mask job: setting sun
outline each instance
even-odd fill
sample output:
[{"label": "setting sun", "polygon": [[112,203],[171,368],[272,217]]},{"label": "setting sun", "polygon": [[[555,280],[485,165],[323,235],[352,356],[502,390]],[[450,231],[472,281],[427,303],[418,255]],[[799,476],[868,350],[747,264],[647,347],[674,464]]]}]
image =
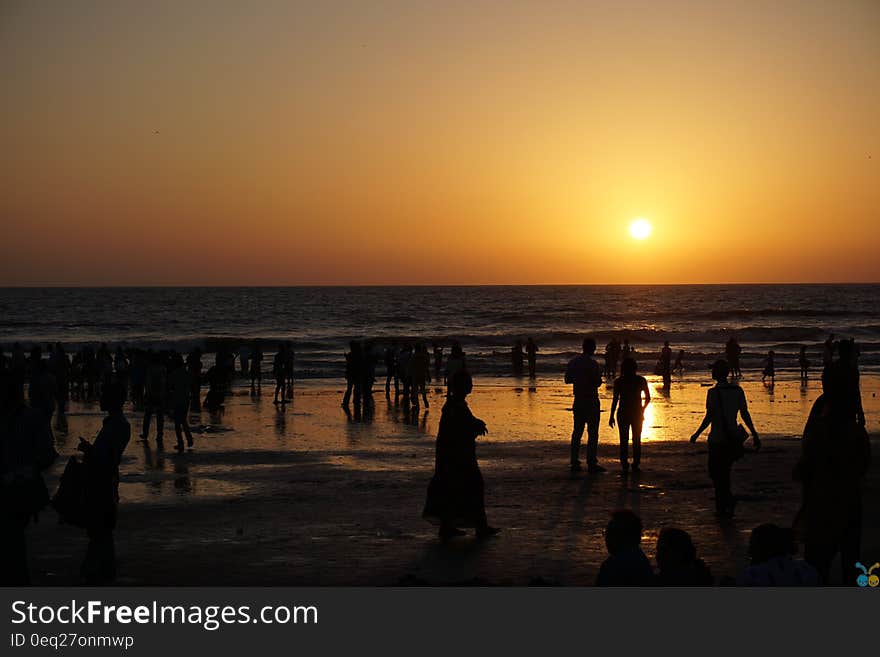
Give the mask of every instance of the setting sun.
[{"label": "setting sun", "polygon": [[638,218],[631,223],[629,229],[630,234],[634,239],[643,240],[650,236],[652,232],[652,226],[646,219]]}]

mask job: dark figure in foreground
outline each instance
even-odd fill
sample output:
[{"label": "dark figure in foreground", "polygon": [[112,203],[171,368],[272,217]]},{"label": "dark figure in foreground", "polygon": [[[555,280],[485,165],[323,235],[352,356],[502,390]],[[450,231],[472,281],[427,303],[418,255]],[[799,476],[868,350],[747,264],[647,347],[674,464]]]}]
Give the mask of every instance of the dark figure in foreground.
[{"label": "dark figure in foreground", "polygon": [[81,438],[78,449],[83,452],[86,476],[85,495],[85,526],[89,539],[87,553],[81,569],[84,581],[91,585],[112,583],[116,577],[113,531],[116,525],[118,501],[119,465],[123,453],[130,439],[130,426],[123,414],[124,390],[117,384],[109,384],[102,390],[101,409],[107,413],[101,430],[92,444]]},{"label": "dark figure in foreground", "polygon": [[821,582],[816,570],[806,562],[793,558],[797,551],[792,530],[772,524],[762,524],[751,531],[749,546],[750,565],[740,576],[737,583],[742,586],[818,586]]},{"label": "dark figure in foreground", "polygon": [[654,574],[650,563],[640,547],[643,529],[641,520],[636,514],[628,510],[614,511],[605,531],[605,542],[609,555],[600,568],[596,581],[596,586],[651,586],[654,582]]},{"label": "dark figure in foreground", "polygon": [[498,530],[488,525],[484,503],[484,481],[477,462],[475,447],[477,437],[488,433],[485,423],[473,415],[465,399],[472,390],[472,380],[469,374],[462,370],[457,373],[449,383],[449,396],[442,410],[436,445],[434,476],[429,484],[423,517],[432,523],[440,525],[439,532],[440,539],[445,540],[465,534],[459,527],[475,527],[477,538],[484,538],[496,534]]},{"label": "dark figure in foreground", "polygon": [[25,530],[30,521],[45,507],[49,499],[42,473],[54,460],[55,454],[50,426],[41,412],[30,408],[24,402],[23,380],[14,373],[0,375],[0,478],[0,522],[2,526],[0,533],[0,586],[24,586],[30,583],[27,565]]},{"label": "dark figure in foreground", "polygon": [[620,447],[620,461],[623,472],[628,472],[630,467],[628,460],[628,447],[630,428],[632,431],[633,455],[632,468],[635,473],[640,470],[641,445],[641,435],[644,418],[644,412],[651,400],[649,388],[645,378],[637,374],[637,365],[635,360],[627,357],[622,363],[622,374],[614,382],[613,400],[610,413],[609,424],[611,428],[615,428],[615,410],[617,410],[616,420],[619,429]]},{"label": "dark figure in foreground", "polygon": [[832,559],[840,552],[842,582],[853,581],[856,574],[855,563],[859,561],[862,526],[862,480],[870,465],[870,443],[864,425],[858,388],[853,385],[851,367],[840,360],[827,367],[823,375],[823,394],[815,401],[804,430],[801,457],[795,469],[795,477],[802,485],[802,506],[796,523],[802,535],[805,560],[816,568],[824,582],[828,583]]},{"label": "dark figure in foreground", "polygon": [[707,391],[706,414],[697,431],[690,438],[693,444],[705,429],[711,425],[708,441],[709,449],[708,470],[714,486],[716,513],[722,517],[732,517],[735,509],[736,501],[731,490],[730,474],[733,465],[743,454],[743,443],[747,437],[745,430],[737,421],[737,417],[741,416],[749,430],[756,451],[760,449],[761,443],[750,416],[744,392],[740,386],[728,381],[730,370],[726,361],[720,360],[714,363],[712,370],[712,377],[717,383]]},{"label": "dark figure in foreground", "polygon": [[712,586],[714,582],[710,569],[703,560],[698,558],[696,548],[689,534],[682,529],[671,527],[664,527],[658,537],[656,547],[656,559],[658,567],[658,572],[655,583],[660,586]]},{"label": "dark figure in foreground", "polygon": [[592,357],[596,349],[595,339],[589,337],[584,339],[582,347],[583,353],[570,361],[565,374],[565,383],[573,385],[574,400],[572,409],[574,425],[571,440],[570,467],[573,473],[582,470],[579,458],[581,441],[586,426],[588,436],[586,455],[587,464],[589,472],[602,472],[606,470],[598,463],[598,446],[600,415],[600,406],[598,390],[602,383],[601,368]]}]

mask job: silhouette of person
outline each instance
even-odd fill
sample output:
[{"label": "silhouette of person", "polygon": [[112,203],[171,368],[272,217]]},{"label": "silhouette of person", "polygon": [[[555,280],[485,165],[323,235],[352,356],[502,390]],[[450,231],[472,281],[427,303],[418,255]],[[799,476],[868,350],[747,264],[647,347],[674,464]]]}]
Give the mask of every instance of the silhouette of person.
[{"label": "silhouette of person", "polygon": [[654,584],[654,574],[650,563],[640,546],[643,529],[641,520],[634,512],[627,510],[614,511],[605,531],[605,542],[609,555],[600,568],[596,581],[596,586],[650,586]]},{"label": "silhouette of person", "polygon": [[190,373],[192,389],[191,394],[191,410],[194,412],[199,412],[201,407],[201,401],[202,369],[203,367],[201,359],[202,353],[200,348],[196,348],[187,355],[187,367]]},{"label": "silhouette of person", "polygon": [[488,432],[485,423],[473,415],[466,400],[473,387],[471,376],[464,370],[458,370],[449,383],[449,396],[442,410],[436,445],[434,474],[429,484],[423,517],[434,524],[439,524],[439,536],[442,542],[465,533],[459,527],[475,527],[477,538],[486,538],[499,532],[488,524],[484,501],[484,481],[476,458],[476,439]]},{"label": "silhouette of person", "polygon": [[572,472],[582,471],[582,467],[579,458],[581,441],[586,426],[588,436],[586,455],[587,465],[589,472],[602,472],[606,470],[598,462],[598,447],[600,412],[598,389],[602,384],[601,368],[592,357],[596,349],[596,340],[588,336],[583,342],[582,349],[583,353],[569,361],[565,375],[565,383],[573,386],[574,401],[572,407],[574,424],[571,439],[570,465]]},{"label": "silhouette of person", "polygon": [[389,402],[391,398],[390,393],[392,381],[394,382],[395,390],[395,399],[399,398],[399,380],[396,376],[397,356],[398,349],[396,341],[392,341],[392,343],[385,349],[384,356],[385,371],[386,375],[385,388],[385,396]]},{"label": "silhouette of person", "polygon": [[623,346],[622,345],[620,356],[624,358],[630,357],[634,351],[630,344],[628,339],[624,339]]},{"label": "silhouette of person", "polygon": [[460,344],[457,341],[452,344],[450,357],[447,360],[445,377],[446,381],[447,393],[448,394],[452,379],[460,371],[467,371],[467,364],[465,355]]},{"label": "silhouette of person", "polygon": [[728,363],[723,360],[718,360],[712,366],[712,377],[716,384],[707,391],[705,418],[690,439],[693,444],[705,429],[711,425],[708,441],[708,470],[714,486],[716,513],[722,517],[732,517],[736,506],[736,500],[731,490],[731,471],[733,464],[742,454],[742,431],[737,422],[737,416],[741,416],[749,430],[756,451],[760,449],[761,443],[749,412],[744,392],[740,386],[728,381],[730,370]]},{"label": "silhouette of person", "polygon": [[775,385],[775,351],[769,350],[765,362],[765,366],[762,373],[762,382],[765,382],[769,377],[771,386]]},{"label": "silhouette of person", "polygon": [[122,455],[130,440],[130,426],[123,413],[124,389],[117,383],[112,383],[104,386],[100,402],[101,409],[107,413],[100,431],[92,444],[81,438],[78,449],[83,452],[85,469],[85,526],[89,540],[86,556],[81,568],[83,578],[87,584],[107,584],[113,582],[116,576],[115,553],[113,534],[116,525],[118,501],[119,466]]},{"label": "silhouette of person", "polygon": [[808,379],[808,375],[810,366],[810,362],[807,356],[807,346],[801,346],[798,358],[798,362],[800,371],[800,379],[802,383],[806,383]]},{"label": "silhouette of person", "polygon": [[742,352],[742,349],[734,335],[731,335],[725,346],[725,353],[728,365],[734,378],[740,378],[742,375],[740,367],[740,356]]},{"label": "silhouette of person", "polygon": [[413,348],[411,344],[405,344],[398,354],[397,361],[397,373],[400,379],[402,390],[404,408],[409,406],[412,393],[412,375],[411,360],[413,356]]},{"label": "silhouette of person", "polygon": [[524,357],[522,340],[517,340],[514,344],[511,351],[511,357],[513,372],[514,376],[520,377],[523,373]]},{"label": "silhouette of person", "polygon": [[179,453],[184,450],[183,437],[185,433],[187,446],[193,448],[193,439],[188,420],[188,415],[191,403],[191,393],[192,387],[191,376],[185,365],[183,358],[179,354],[175,353],[172,359],[172,371],[168,378],[168,384],[176,436],[177,440],[176,448]]},{"label": "silhouette of person", "polygon": [[346,362],[345,371],[345,375],[347,387],[341,404],[343,408],[349,408],[353,392],[358,409],[360,407],[361,365],[361,351],[360,344],[356,341],[352,340],[349,344],[350,350],[345,355]]},{"label": "silhouette of person", "polygon": [[703,560],[698,558],[696,548],[689,534],[684,530],[673,527],[664,527],[660,532],[656,545],[656,559],[658,567],[658,571],[655,582],[658,586],[677,587],[711,586],[715,583],[710,569]]},{"label": "silhouette of person", "polygon": [[372,341],[366,341],[363,346],[360,374],[361,374],[361,391],[364,414],[368,416],[372,415],[374,407],[373,392],[372,390],[375,379],[375,357],[372,351]]},{"label": "silhouette of person", "polygon": [[164,423],[164,418],[167,389],[167,379],[166,368],[159,353],[149,352],[149,362],[145,374],[145,392],[143,425],[141,435],[144,442],[148,440],[151,416],[156,415],[157,443],[160,447],[163,443]]},{"label": "silhouette of person", "polygon": [[618,338],[615,337],[611,339],[606,348],[608,355],[608,362],[606,365],[606,371],[605,375],[611,380],[617,376],[618,370],[618,365],[622,348]]},{"label": "silhouette of person", "polygon": [[278,349],[273,359],[273,374],[276,383],[275,387],[273,403],[278,404],[279,403],[283,404],[286,403],[286,363],[287,361],[286,348],[284,344],[279,344]]},{"label": "silhouette of person", "polygon": [[418,343],[414,353],[410,360],[410,367],[412,390],[412,403],[417,409],[419,405],[420,394],[426,408],[429,407],[426,391],[426,385],[430,378],[430,358],[426,346],[422,343]]},{"label": "silhouette of person", "polygon": [[793,531],[770,523],[760,525],[752,530],[749,543],[750,566],[738,577],[737,584],[743,586],[817,586],[821,584],[819,573],[808,563],[794,558],[796,549]]},{"label": "silhouette of person", "polygon": [[629,472],[628,452],[629,434],[632,429],[633,454],[632,469],[637,472],[640,468],[641,448],[641,435],[644,417],[644,411],[651,400],[649,388],[645,378],[637,374],[637,364],[633,358],[625,358],[622,364],[622,375],[615,380],[613,390],[613,398],[609,421],[610,428],[615,428],[615,410],[617,410],[616,419],[619,431],[620,443],[620,459],[621,467],[624,472]]},{"label": "silhouette of person", "polygon": [[860,388],[860,376],[858,366],[856,346],[853,340],[842,340],[837,346],[839,360],[828,369],[833,371],[835,380],[839,380],[842,390],[842,394],[848,405],[848,412],[854,415],[856,422],[861,426],[865,426],[865,419]]},{"label": "silhouette of person", "polygon": [[814,403],[805,426],[802,443],[802,453],[793,475],[802,485],[802,504],[796,523],[803,535],[805,560],[816,568],[824,582],[828,583],[832,559],[839,551],[843,581],[847,582],[855,574],[855,563],[859,561],[862,527],[862,481],[869,467],[871,455],[869,438],[863,424],[859,421],[849,365],[837,363],[825,368],[822,379],[823,392]]},{"label": "silhouette of person", "polygon": [[51,419],[55,409],[56,400],[58,396],[57,383],[42,356],[42,351],[40,347],[34,347],[31,352],[30,363],[30,377],[28,392],[30,406],[40,412],[49,426],[51,425]]},{"label": "silhouette of person", "polygon": [[672,352],[668,341],[664,341],[664,345],[661,350],[659,360],[659,368],[664,387],[669,388],[671,384],[672,364]]},{"label": "silhouette of person", "polygon": [[677,356],[674,364],[673,369],[677,374],[682,375],[685,368],[684,366],[683,359],[685,354],[684,350],[680,350]]},{"label": "silhouette of person", "polygon": [[536,379],[536,357],[539,350],[532,337],[528,337],[526,344],[526,352],[530,379]]},{"label": "silhouette of person", "polygon": [[262,374],[262,363],[264,355],[259,341],[254,341],[251,348],[250,355],[250,373],[249,371],[252,392],[261,390]]},{"label": "silhouette of person", "polygon": [[295,350],[292,342],[288,342],[285,347],[284,373],[287,399],[292,400],[293,398],[293,390],[295,374]]},{"label": "silhouette of person", "polygon": [[0,520],[2,527],[0,534],[0,586],[24,586],[30,583],[27,562],[25,531],[28,524],[46,505],[49,500],[42,472],[51,465],[56,456],[50,426],[42,412],[28,407],[24,401],[23,379],[14,371],[0,375]]},{"label": "silhouette of person", "polygon": [[443,369],[443,346],[438,342],[433,342],[433,349],[435,377],[437,381],[441,380]]}]

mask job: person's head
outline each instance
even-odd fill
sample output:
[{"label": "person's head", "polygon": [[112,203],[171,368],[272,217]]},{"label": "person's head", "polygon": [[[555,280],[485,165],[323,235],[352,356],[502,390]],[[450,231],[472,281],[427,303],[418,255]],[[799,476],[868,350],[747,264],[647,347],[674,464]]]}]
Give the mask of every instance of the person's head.
[{"label": "person's head", "polygon": [[124,386],[117,382],[113,382],[103,386],[100,401],[100,406],[101,410],[108,413],[121,412],[124,404],[126,395]]},{"label": "person's head", "polygon": [[461,358],[463,355],[463,350],[459,342],[454,342],[451,349],[451,353],[453,357]]},{"label": "person's head", "polygon": [[788,528],[783,528],[771,522],[757,526],[752,530],[749,543],[749,554],[752,565],[760,564],[777,557],[785,557],[795,553],[794,536],[792,530]]},{"label": "person's head", "polygon": [[465,370],[459,370],[452,378],[449,387],[451,396],[458,399],[465,399],[471,392],[473,388],[472,376]]},{"label": "person's head", "polygon": [[730,371],[729,365],[726,360],[721,359],[714,361],[711,372],[712,379],[719,383],[727,382]]},{"label": "person's head", "polygon": [[667,340],[665,341],[664,342],[664,347],[667,347],[667,349],[670,345],[669,341]]},{"label": "person's head", "polygon": [[605,529],[605,543],[609,553],[614,554],[622,550],[637,548],[640,544],[643,527],[639,516],[629,510],[619,510],[612,513],[611,518]]},{"label": "person's head", "polygon": [[583,353],[587,355],[593,355],[596,350],[596,339],[592,337],[588,337],[583,340],[582,347]]},{"label": "person's head", "polygon": [[842,340],[838,343],[837,347],[840,361],[846,363],[850,362],[852,358],[853,350],[853,343],[848,340]]},{"label": "person's head", "polygon": [[623,360],[621,367],[621,373],[623,377],[630,378],[636,376],[637,372],[637,363],[635,359],[631,357],[628,357]]},{"label": "person's head", "polygon": [[688,532],[674,527],[664,527],[658,537],[656,547],[656,560],[660,571],[674,570],[696,562],[696,549]]}]

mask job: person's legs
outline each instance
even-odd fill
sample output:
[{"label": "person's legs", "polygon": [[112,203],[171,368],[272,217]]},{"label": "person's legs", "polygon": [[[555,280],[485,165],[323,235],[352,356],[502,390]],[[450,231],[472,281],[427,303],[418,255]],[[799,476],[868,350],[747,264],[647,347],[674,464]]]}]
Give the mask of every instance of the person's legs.
[{"label": "person's legs", "polygon": [[420,389],[421,395],[426,409],[429,407],[426,391],[426,382],[422,381],[420,385]]},{"label": "person's legs", "polygon": [[155,410],[156,414],[157,436],[157,442],[160,443],[163,441],[164,429],[164,414],[165,410],[162,403],[157,403]]},{"label": "person's legs", "polygon": [[571,454],[570,463],[572,467],[576,467],[580,465],[579,458],[581,442],[586,424],[586,415],[583,409],[576,406],[573,409],[573,430],[571,438]]},{"label": "person's legs", "polygon": [[151,404],[146,404],[144,411],[144,415],[141,435],[144,440],[146,440],[149,434],[149,430],[150,422],[153,410]]},{"label": "person's legs", "polygon": [[632,430],[633,458],[632,464],[634,469],[638,469],[640,465],[641,455],[641,436],[643,425],[643,418],[639,417],[633,419],[631,426]]},{"label": "person's legs", "polygon": [[629,430],[630,426],[628,418],[623,418],[618,414],[617,423],[619,434],[619,440],[620,446],[619,457],[621,466],[624,471],[629,470],[628,454]]},{"label": "person's legs", "polygon": [[600,409],[597,401],[589,406],[586,419],[588,436],[587,447],[587,460],[588,466],[594,468],[598,467],[598,447],[600,414]]},{"label": "person's legs", "polygon": [[345,393],[342,402],[342,406],[347,407],[349,406],[352,393],[353,389],[353,383],[351,380],[347,380],[346,392]]}]

